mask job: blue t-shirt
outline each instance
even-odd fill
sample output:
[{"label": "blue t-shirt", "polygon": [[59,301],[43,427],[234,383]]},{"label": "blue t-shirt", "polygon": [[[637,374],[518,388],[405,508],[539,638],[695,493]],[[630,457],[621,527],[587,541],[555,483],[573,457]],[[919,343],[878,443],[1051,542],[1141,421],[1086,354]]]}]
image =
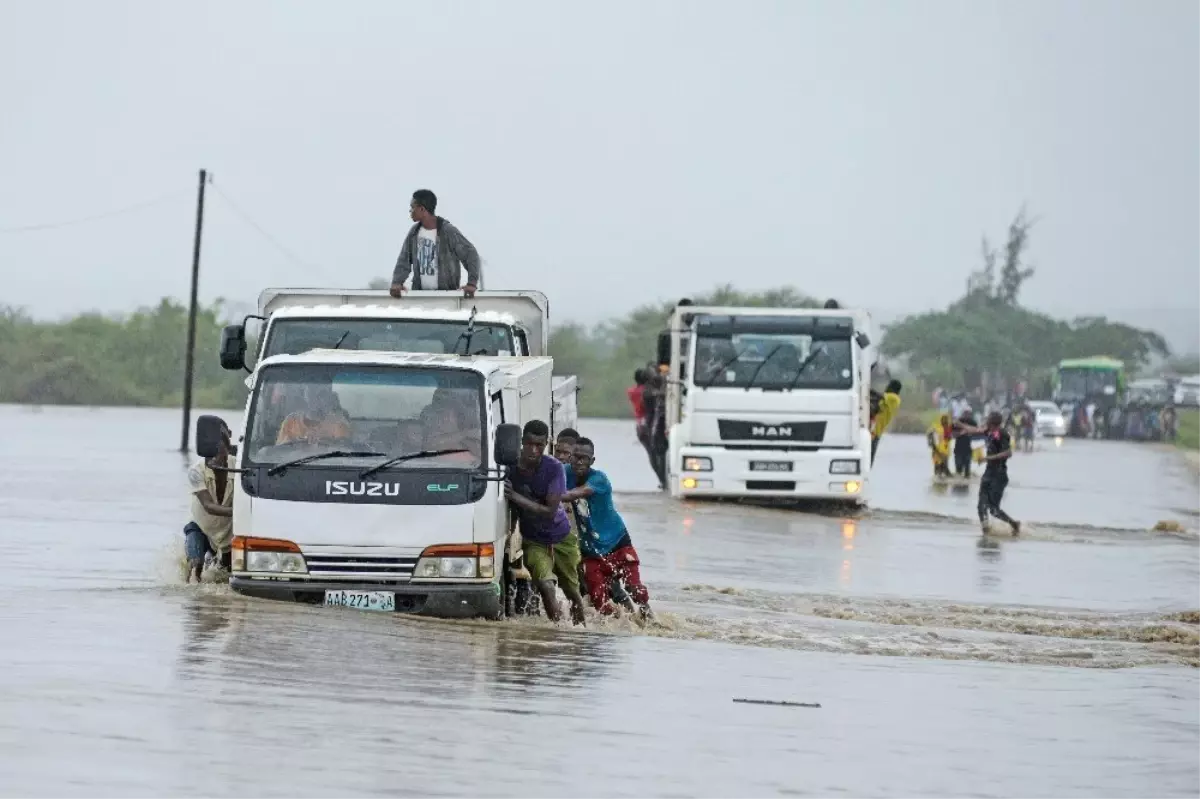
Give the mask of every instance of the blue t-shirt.
[{"label": "blue t-shirt", "polygon": [[[603,556],[612,552],[627,535],[627,529],[622,518],[614,507],[611,482],[604,472],[592,468],[585,483],[594,491],[591,496],[571,503],[575,512],[579,534],[581,551],[586,555]],[[566,469],[566,483],[568,491],[578,486],[578,479],[573,469]]]}]

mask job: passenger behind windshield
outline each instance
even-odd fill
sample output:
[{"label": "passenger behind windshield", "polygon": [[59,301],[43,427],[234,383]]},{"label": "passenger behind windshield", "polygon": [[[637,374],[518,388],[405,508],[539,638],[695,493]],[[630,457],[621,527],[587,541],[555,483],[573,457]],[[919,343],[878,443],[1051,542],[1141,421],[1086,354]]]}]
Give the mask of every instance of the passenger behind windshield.
[{"label": "passenger behind windshield", "polygon": [[[413,369],[335,364],[292,364],[269,367],[263,372],[253,400],[246,454],[249,463],[276,467],[302,459],[320,458],[322,467],[336,468],[350,466],[375,467],[393,458],[416,455],[420,457],[398,461],[394,468],[427,468],[438,465],[475,467],[481,463],[486,446],[483,439],[481,378],[476,374],[426,368]],[[421,452],[467,450],[432,457]]]},{"label": "passenger behind windshield", "polygon": [[452,400],[448,399],[431,405],[423,414],[424,443],[421,449],[432,451],[466,450],[462,452],[452,453],[442,456],[445,460],[457,463],[478,463],[480,459],[479,425],[469,426],[464,424],[464,411]]},{"label": "passenger behind windshield", "polygon": [[277,445],[299,442],[322,442],[348,440],[352,435],[348,416],[340,406],[337,396],[329,386],[314,384],[305,387],[303,394],[305,407],[288,415],[280,427],[276,440]]}]

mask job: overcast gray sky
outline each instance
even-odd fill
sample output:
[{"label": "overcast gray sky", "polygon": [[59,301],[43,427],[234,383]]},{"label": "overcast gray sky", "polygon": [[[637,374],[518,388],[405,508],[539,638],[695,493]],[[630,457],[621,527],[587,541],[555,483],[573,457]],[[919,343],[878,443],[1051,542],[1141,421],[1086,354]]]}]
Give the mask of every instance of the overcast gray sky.
[{"label": "overcast gray sky", "polygon": [[1196,323],[1200,299],[1200,18],[1196,2],[989,2],[850,1],[642,2],[65,2],[0,0],[0,228],[70,220],[169,195],[170,199],[138,212],[51,230],[0,233],[1,300],[49,317],[84,309],[121,310],[187,292],[196,170],[203,166],[241,210],[303,262],[298,265],[210,194],[200,294],[250,302],[264,285],[358,285],[391,271],[415,187],[437,191],[440,213],[457,224],[485,256],[490,288],[541,288],[558,317],[600,318],[652,298],[674,298],[730,281],[749,289],[785,284],[889,313],[943,305],[960,294],[985,231],[998,241],[1023,201],[1038,218],[1030,253],[1039,270],[1024,296],[1029,304],[1063,315],[1091,312]]}]

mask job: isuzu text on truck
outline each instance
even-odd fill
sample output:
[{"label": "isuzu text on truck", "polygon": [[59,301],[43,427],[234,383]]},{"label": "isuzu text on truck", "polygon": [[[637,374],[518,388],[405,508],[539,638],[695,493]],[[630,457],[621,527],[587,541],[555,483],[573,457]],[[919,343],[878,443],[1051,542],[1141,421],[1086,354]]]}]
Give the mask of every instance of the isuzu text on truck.
[{"label": "isuzu text on truck", "polygon": [[659,362],[669,368],[666,396],[667,486],[672,496],[820,498],[864,504],[870,475],[870,383],[874,354],[869,336],[870,318],[865,311],[679,306],[659,341]]}]

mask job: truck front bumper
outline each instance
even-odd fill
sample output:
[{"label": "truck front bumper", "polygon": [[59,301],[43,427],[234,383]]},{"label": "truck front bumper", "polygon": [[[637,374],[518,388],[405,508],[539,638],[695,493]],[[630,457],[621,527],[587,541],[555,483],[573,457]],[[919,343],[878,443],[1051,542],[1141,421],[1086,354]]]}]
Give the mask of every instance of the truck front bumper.
[{"label": "truck front bumper", "polygon": [[[678,463],[672,465],[673,474],[670,489],[673,496],[760,497],[837,500],[861,504],[866,501],[871,453],[847,449],[809,451],[731,450],[720,447],[682,447],[677,455]],[[711,469],[683,470],[684,465],[710,465]],[[832,471],[850,468],[852,462],[857,464],[857,472]]]},{"label": "truck front bumper", "polygon": [[395,595],[396,613],[445,618],[500,618],[504,605],[499,582],[450,584],[442,583],[421,583],[339,580],[313,580],[290,578],[268,578],[234,575],[230,579],[230,588],[242,595],[268,599],[323,604],[326,590],[389,592]]}]

